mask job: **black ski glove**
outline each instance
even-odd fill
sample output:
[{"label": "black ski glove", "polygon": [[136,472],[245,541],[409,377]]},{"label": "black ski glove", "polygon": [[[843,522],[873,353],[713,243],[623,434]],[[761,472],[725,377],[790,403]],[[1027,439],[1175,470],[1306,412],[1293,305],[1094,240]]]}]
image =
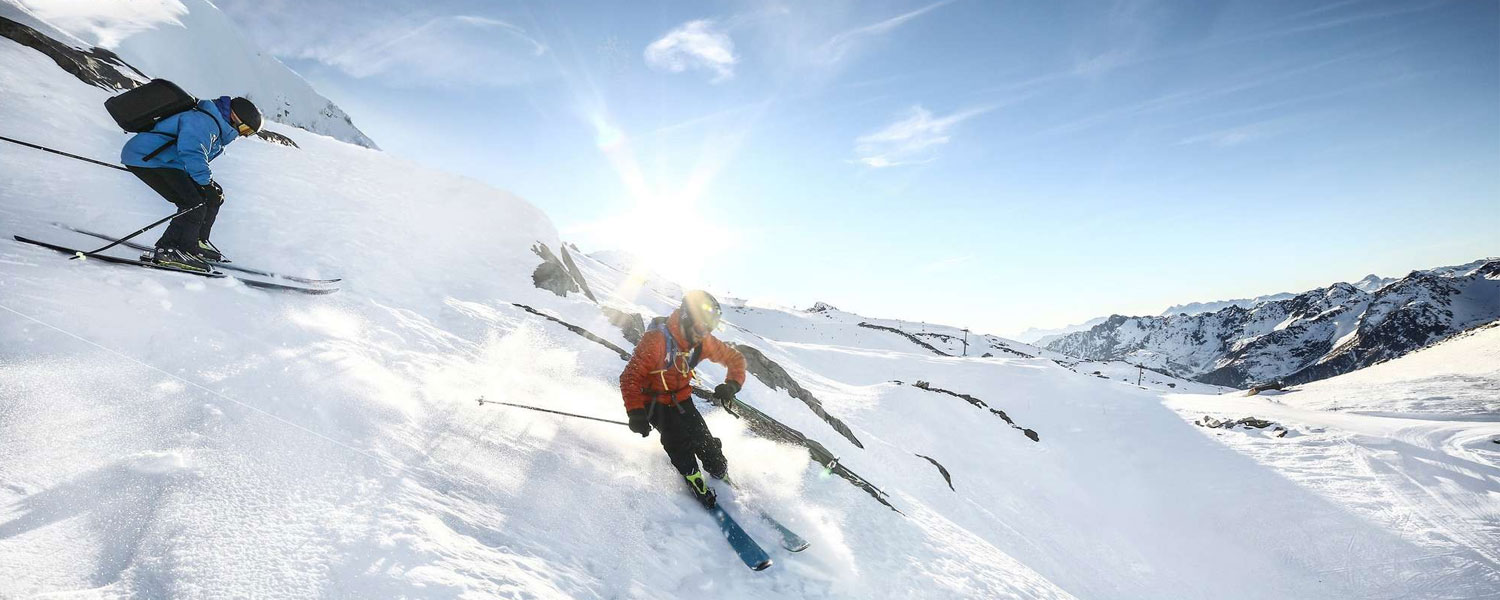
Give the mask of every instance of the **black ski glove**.
[{"label": "black ski glove", "polygon": [[735,414],[733,408],[735,396],[741,388],[739,384],[729,379],[716,387],[713,394],[714,404],[722,408],[731,414]]},{"label": "black ski glove", "polygon": [[207,185],[203,185],[198,188],[201,195],[205,202],[212,204],[218,204],[224,202],[224,195],[222,187],[215,181],[211,180]]},{"label": "black ski glove", "polygon": [[643,437],[648,437],[651,430],[651,426],[647,418],[646,410],[642,409],[635,409],[627,411],[629,422],[629,427],[631,431],[639,434]]}]

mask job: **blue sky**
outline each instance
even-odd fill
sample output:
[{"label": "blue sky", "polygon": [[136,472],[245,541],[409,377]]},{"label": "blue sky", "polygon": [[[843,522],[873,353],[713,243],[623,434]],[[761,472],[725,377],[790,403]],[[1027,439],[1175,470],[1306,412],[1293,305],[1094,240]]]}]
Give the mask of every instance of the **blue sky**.
[{"label": "blue sky", "polygon": [[803,306],[819,300],[868,315],[936,321],[1000,333],[1071,323],[1110,313],[1150,314],[1176,303],[1298,291],[1374,273],[1391,275],[1500,253],[1500,4],[1495,1],[991,2],[494,2],[471,0],[219,0],[258,43],[304,75],[390,153],[480,179],[517,193],[548,212],[564,236],[587,250],[626,249],[677,281],[737,296]]}]

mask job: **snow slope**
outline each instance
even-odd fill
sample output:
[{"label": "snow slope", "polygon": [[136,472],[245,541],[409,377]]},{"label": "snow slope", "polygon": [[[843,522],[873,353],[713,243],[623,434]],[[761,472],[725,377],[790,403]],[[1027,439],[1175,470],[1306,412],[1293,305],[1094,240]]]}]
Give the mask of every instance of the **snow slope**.
[{"label": "snow slope", "polygon": [[[41,249],[0,240],[0,598],[70,594],[84,597],[1135,598],[1457,598],[1500,594],[1496,565],[1463,530],[1410,529],[1350,511],[1349,503],[1207,437],[1163,403],[1160,392],[1072,371],[1037,349],[991,336],[971,336],[968,356],[957,356],[953,328],[748,306],[733,307],[722,337],[759,350],[848,427],[854,444],[802,400],[755,377],[741,399],[818,442],[887,495],[895,511],[811,461],[807,449],[754,436],[744,422],[702,404],[745,490],[724,501],[771,550],[777,566],[756,574],[740,566],[714,525],[688,495],[657,444],[613,425],[473,402],[478,396],[613,419],[624,418],[616,382],[629,341],[600,308],[649,317],[667,312],[680,288],[586,256],[574,257],[597,302],[534,288],[535,245],[563,248],[546,216],[512,195],[324,136],[302,135],[299,149],[243,139],[214,164],[228,195],[214,239],[240,263],[292,273],[343,276],[338,294],[314,297],[258,291],[233,282],[71,260]],[[170,209],[129,175],[22,148],[0,146],[0,232],[85,243],[50,225],[55,220],[126,232]],[[31,50],[0,40],[0,121],[27,137],[68,139],[70,151],[108,158],[122,140],[99,107],[106,92],[83,84]],[[814,544],[800,555],[775,549],[769,529],[748,515],[752,505],[775,513]],[[1427,503],[1415,492],[1401,497],[1428,512],[1442,502],[1483,502],[1486,497],[1467,484]],[[1426,456],[1393,446],[1396,474]],[[1427,477],[1410,488],[1442,487],[1445,480]]]},{"label": "snow slope", "polygon": [[255,102],[267,119],[373,149],[376,144],[356,127],[347,114],[274,57],[261,52],[209,0],[144,0],[128,2],[90,2],[42,0],[0,0],[0,15],[38,29],[61,42],[80,48],[95,46],[110,49],[146,76],[170,79],[198,97],[244,96]]},{"label": "snow slope", "polygon": [[[1319,495],[1349,507],[1355,514],[1410,539],[1419,540],[1436,556],[1462,557],[1476,579],[1494,583],[1500,554],[1500,405],[1500,325],[1486,326],[1392,361],[1291,389],[1285,393],[1256,396],[1173,396],[1168,403],[1189,419],[1205,415],[1234,419],[1250,416],[1277,422],[1291,431],[1287,438],[1277,438],[1238,431],[1209,430],[1218,438]],[[1487,597],[1486,586],[1466,587],[1462,568],[1433,583],[1433,594],[1451,597]]]}]

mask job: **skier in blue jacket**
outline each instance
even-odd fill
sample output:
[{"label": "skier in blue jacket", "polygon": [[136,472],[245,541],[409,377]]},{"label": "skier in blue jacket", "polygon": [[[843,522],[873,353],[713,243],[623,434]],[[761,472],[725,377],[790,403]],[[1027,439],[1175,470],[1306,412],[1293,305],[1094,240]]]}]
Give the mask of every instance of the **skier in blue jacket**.
[{"label": "skier in blue jacket", "polygon": [[220,155],[228,144],[238,137],[254,135],[261,128],[262,118],[256,106],[244,97],[201,100],[195,108],[161,119],[152,130],[134,135],[122,149],[121,162],[134,174],[165,199],[182,209],[200,206],[173,219],[155,246],[149,259],[156,264],[204,272],[211,270],[207,261],[223,261],[223,255],[210,240],[210,233],[224,199],[223,189],[213,180],[209,162]]}]

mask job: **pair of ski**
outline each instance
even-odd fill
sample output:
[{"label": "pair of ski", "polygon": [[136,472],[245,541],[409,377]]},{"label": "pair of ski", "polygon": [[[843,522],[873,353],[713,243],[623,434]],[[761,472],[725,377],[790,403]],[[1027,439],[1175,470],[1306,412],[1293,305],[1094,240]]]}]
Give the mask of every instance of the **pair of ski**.
[{"label": "pair of ski", "polygon": [[[317,295],[335,293],[339,288],[331,285],[340,282],[340,278],[322,279],[299,277],[244,267],[226,262],[211,262],[212,267],[259,277],[283,280],[287,283],[230,275],[218,270],[207,272],[196,271],[156,264],[144,259],[132,259],[100,254],[87,256],[107,263],[129,265],[188,274],[209,278],[233,278],[250,287]],[[75,256],[84,255],[86,251],[36,240],[16,235],[15,240]],[[81,229],[58,223],[58,227],[114,243],[120,240],[108,235]],[[152,247],[126,240],[120,244],[138,251],[150,252]]]},{"label": "pair of ski", "polygon": [[[746,566],[755,571],[760,571],[772,566],[772,560],[766,552],[724,509],[721,504],[708,511],[715,517],[722,532],[731,546]],[[809,542],[782,524],[762,509],[753,508],[761,519],[779,532],[782,547],[790,552],[801,552],[810,546]],[[732,488],[739,489],[732,481],[727,478],[723,480]]]}]

